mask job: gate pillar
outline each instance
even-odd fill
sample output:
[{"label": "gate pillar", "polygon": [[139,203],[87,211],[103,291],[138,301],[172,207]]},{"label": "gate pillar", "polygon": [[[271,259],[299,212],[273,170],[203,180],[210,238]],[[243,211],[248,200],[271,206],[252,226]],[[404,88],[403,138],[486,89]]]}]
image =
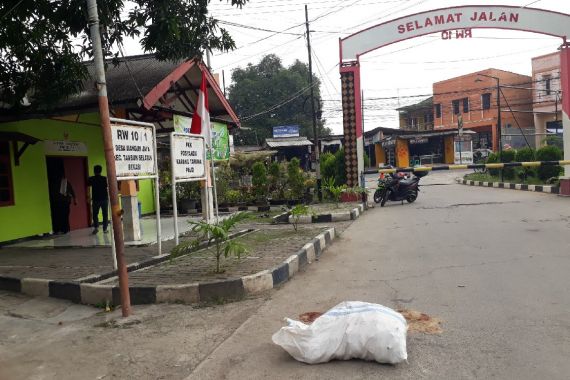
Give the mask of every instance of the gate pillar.
[{"label": "gate pillar", "polygon": [[[570,160],[570,43],[564,43],[561,47],[560,57],[561,67],[560,72],[562,95],[562,111],[563,131],[564,153],[564,160]],[[564,178],[561,178],[560,183],[560,195],[570,196],[570,166],[565,166]]]},{"label": "gate pillar", "polygon": [[359,185],[359,176],[364,170],[364,157],[363,132],[360,79],[360,64],[356,62],[345,63],[340,67],[342,100],[344,141],[345,167],[347,181],[347,185],[351,187]]}]

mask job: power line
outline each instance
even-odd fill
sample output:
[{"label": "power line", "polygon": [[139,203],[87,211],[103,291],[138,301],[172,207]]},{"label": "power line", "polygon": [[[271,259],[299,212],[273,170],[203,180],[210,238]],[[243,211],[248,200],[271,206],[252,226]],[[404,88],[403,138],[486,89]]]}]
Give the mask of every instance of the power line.
[{"label": "power line", "polygon": [[5,13],[0,19],[1,20],[2,20],[6,17],[20,5],[23,1],[24,0],[20,0]]}]

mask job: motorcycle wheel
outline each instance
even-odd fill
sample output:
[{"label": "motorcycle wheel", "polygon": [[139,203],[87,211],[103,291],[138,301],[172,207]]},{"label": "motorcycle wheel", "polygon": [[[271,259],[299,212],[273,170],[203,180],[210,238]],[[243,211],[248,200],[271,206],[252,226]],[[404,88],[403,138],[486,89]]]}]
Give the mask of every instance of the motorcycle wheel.
[{"label": "motorcycle wheel", "polygon": [[406,200],[408,203],[412,203],[417,199],[418,193],[414,191],[415,192],[411,192],[407,195]]},{"label": "motorcycle wheel", "polygon": [[373,199],[375,203],[380,203],[382,199],[382,194],[384,191],[380,189],[377,189],[374,194]]},{"label": "motorcycle wheel", "polygon": [[382,192],[382,197],[380,202],[380,206],[383,207],[384,207],[388,197],[389,193],[387,190]]}]

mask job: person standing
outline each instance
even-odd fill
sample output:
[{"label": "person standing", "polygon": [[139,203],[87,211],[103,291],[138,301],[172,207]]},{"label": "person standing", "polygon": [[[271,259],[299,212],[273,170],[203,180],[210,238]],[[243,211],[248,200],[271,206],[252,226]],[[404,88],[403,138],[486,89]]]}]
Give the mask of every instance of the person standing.
[{"label": "person standing", "polygon": [[103,217],[103,232],[107,233],[108,221],[108,203],[107,178],[101,175],[102,171],[102,167],[99,165],[94,165],[94,176],[88,178],[88,186],[91,187],[92,214],[93,226],[94,228],[92,234],[98,234],[99,219],[98,217],[99,213],[100,209]]}]

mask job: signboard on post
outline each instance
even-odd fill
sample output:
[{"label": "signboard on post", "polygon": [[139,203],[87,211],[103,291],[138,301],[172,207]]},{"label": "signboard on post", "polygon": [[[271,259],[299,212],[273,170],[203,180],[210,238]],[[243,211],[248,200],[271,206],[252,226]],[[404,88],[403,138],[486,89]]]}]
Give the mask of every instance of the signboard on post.
[{"label": "signboard on post", "polygon": [[178,213],[177,208],[177,190],[176,183],[206,180],[208,176],[207,171],[208,163],[206,159],[206,146],[204,137],[200,135],[174,132],[170,134],[171,168],[172,203],[173,207],[173,218],[175,238],[175,244],[179,243]]},{"label": "signboard on post", "polygon": [[117,123],[111,125],[112,133],[112,138],[116,167],[117,177],[147,177],[156,175],[156,157],[154,143],[155,139],[154,132],[154,128],[149,126],[129,125]]},{"label": "signboard on post", "polygon": [[171,141],[172,147],[172,157],[173,179],[180,180],[201,180],[205,179],[206,170],[205,169],[206,162],[205,157],[205,145],[203,137],[195,135],[186,135],[173,133]]}]

